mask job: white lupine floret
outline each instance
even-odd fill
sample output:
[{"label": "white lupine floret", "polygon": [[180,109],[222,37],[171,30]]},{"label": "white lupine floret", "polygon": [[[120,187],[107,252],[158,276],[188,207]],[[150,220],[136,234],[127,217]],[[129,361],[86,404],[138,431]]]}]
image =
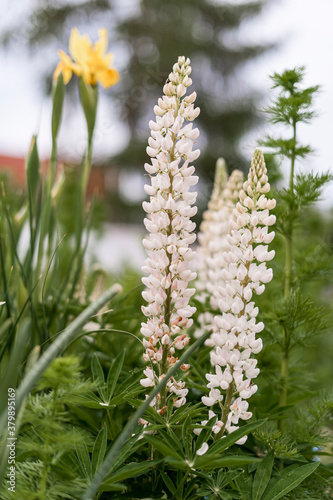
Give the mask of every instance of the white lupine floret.
[{"label": "white lupine floret", "polygon": [[[199,243],[198,252],[198,273],[197,288],[200,293],[198,298],[204,303],[208,298],[210,307],[217,312],[219,311],[217,289],[224,280],[223,271],[225,264],[223,255],[226,249],[227,240],[226,239],[230,229],[229,224],[232,213],[239,196],[239,192],[243,183],[243,174],[238,170],[234,170],[229,179],[225,162],[221,157],[217,162],[212,197],[208,204],[208,210],[204,212],[203,219],[198,236]],[[213,319],[214,315],[208,311],[198,316],[200,328],[196,330],[195,336],[198,337],[208,330],[212,329]]]},{"label": "white lupine floret", "polygon": [[[274,237],[274,233],[268,233],[268,227],[275,222],[275,215],[269,215],[269,210],[275,207],[275,200],[269,200],[264,196],[269,190],[266,167],[261,150],[255,149],[248,178],[239,194],[239,201],[234,209],[230,225],[230,233],[226,239],[226,251],[223,255],[225,267],[221,272],[222,280],[217,289],[217,304],[221,311],[213,319],[213,333],[207,343],[211,348],[211,362],[214,368],[213,373],[205,374],[208,381],[207,386],[210,390],[209,395],[202,398],[204,404],[211,407],[217,400],[222,412],[221,435],[235,431],[240,418],[245,421],[253,416],[248,410],[248,399],[258,390],[252,380],[258,376],[257,360],[250,356],[260,352],[262,348],[262,339],[255,336],[264,329],[264,324],[256,321],[258,309],[252,299],[254,294],[261,294],[273,276],[272,270],[266,268],[266,262],[274,258],[274,251],[268,251],[268,245]],[[227,391],[222,404],[211,391],[220,389]],[[243,444],[246,440],[246,435],[236,443]]]},{"label": "white lupine floret", "polygon": [[[198,138],[200,132],[190,123],[199,113],[200,109],[194,107],[195,93],[185,97],[188,88],[192,82],[189,76],[191,72],[190,60],[180,56],[163,89],[165,95],[160,98],[154,108],[156,119],[150,121],[151,136],[148,141],[147,153],[151,158],[151,163],[145,163],[145,170],[150,175],[151,182],[144,187],[150,199],[142,204],[147,216],[144,221],[145,227],[150,234],[142,242],[148,253],[143,271],[149,275],[141,280],[147,288],[142,295],[147,304],[141,308],[148,321],[142,323],[141,332],[145,338],[144,343],[145,350],[144,359],[152,366],[144,371],[145,377],[140,382],[145,388],[156,384],[179,358],[173,356],[177,350],[182,350],[191,339],[182,331],[193,324],[191,317],[196,309],[188,304],[195,290],[188,287],[189,282],[196,278],[196,274],[190,268],[189,264],[195,254],[189,247],[195,240],[195,224],[189,219],[198,211],[194,205],[197,194],[191,189],[198,183],[198,177],[194,175],[195,169],[189,164],[200,155],[200,151],[194,148],[194,140]],[[177,396],[174,400],[174,407],[185,405],[187,392],[185,383],[172,378],[167,384],[167,392]],[[154,406],[160,413],[164,412],[166,397],[158,394]],[[182,371],[186,371],[190,365],[182,365]]]}]

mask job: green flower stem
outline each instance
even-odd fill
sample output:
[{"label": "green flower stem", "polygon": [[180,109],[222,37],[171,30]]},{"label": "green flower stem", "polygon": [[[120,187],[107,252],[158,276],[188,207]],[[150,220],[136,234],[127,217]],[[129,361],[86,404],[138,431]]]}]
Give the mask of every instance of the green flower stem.
[{"label": "green flower stem", "polygon": [[82,238],[84,226],[85,214],[85,206],[87,189],[91,170],[92,160],[92,135],[88,132],[88,138],[87,151],[83,159],[82,166],[80,181],[78,189],[78,197],[77,199],[78,203],[76,217],[76,243],[77,253],[80,250],[82,242]]},{"label": "green flower stem", "polygon": [[220,431],[217,436],[217,439],[222,438],[224,434],[230,410],[231,403],[234,392],[234,383],[232,382],[226,392],[226,396],[224,406],[223,404],[222,417],[222,426]]},{"label": "green flower stem", "polygon": [[[46,183],[45,182],[46,190],[45,188],[44,198],[41,210],[41,219],[39,239],[37,259],[37,263],[34,276],[34,281],[37,281],[40,275],[45,254],[44,250],[44,246],[47,236],[49,237],[47,255],[49,259],[52,254],[53,237],[55,232],[51,223],[52,215],[52,191],[55,181],[56,176],[58,155],[57,146],[57,139],[61,122],[62,112],[65,92],[65,88],[62,75],[59,76],[53,86],[52,99],[53,108],[52,109],[51,130],[52,134],[52,147],[50,161],[50,166]],[[39,301],[43,298],[41,289],[39,295]]]},{"label": "green flower stem", "polygon": [[[171,322],[171,308],[172,300],[171,293],[171,285],[167,290],[166,294],[167,296],[165,301],[164,312],[165,323],[168,327],[170,332]],[[166,374],[168,370],[168,363],[169,345],[167,344],[162,347],[162,359],[159,368],[159,375],[160,377]],[[158,409],[160,410],[166,406],[167,400],[167,389],[166,384],[160,394],[160,399],[158,402]],[[173,145],[170,151],[170,155],[169,162],[172,163],[176,159],[175,152],[176,138],[175,134],[172,134]],[[169,209],[167,212],[170,222],[169,226],[167,228],[167,235],[168,237],[172,234],[173,230],[172,225],[172,213]],[[165,272],[165,275],[168,276],[170,272],[170,268],[172,261],[172,255],[169,255],[169,260],[168,265]],[[169,173],[170,185],[170,193],[172,197],[173,191],[172,185],[173,181],[173,177],[170,171]],[[179,97],[177,100],[177,105],[175,113],[176,118],[179,108]]]},{"label": "green flower stem", "polygon": [[197,349],[200,347],[211,334],[211,332],[206,332],[203,336],[198,339],[181,357],[175,365],[168,371],[163,379],[157,384],[148,397],[134,413],[126,425],[113,444],[100,467],[97,471],[90,484],[82,496],[80,500],[94,500],[94,497],[105,476],[110,470],[123,446],[131,435],[136,426],[139,419],[145,412],[156,395],[162,392],[168,381]]},{"label": "green flower stem", "polygon": [[[279,406],[281,407],[286,406],[287,402],[288,388],[289,362],[289,333],[285,327],[283,333],[283,353],[281,363],[281,387],[279,397]],[[284,298],[286,301],[291,293],[292,271],[293,238],[293,226],[291,222],[289,233],[285,236],[286,244],[285,267],[285,275]],[[290,193],[293,193],[294,187],[294,176],[296,152],[296,122],[293,120],[293,147],[291,159],[291,163],[289,183],[289,189]],[[285,431],[285,419],[281,418],[278,425],[279,430],[283,435]],[[290,213],[292,212],[293,208],[289,206]]]}]

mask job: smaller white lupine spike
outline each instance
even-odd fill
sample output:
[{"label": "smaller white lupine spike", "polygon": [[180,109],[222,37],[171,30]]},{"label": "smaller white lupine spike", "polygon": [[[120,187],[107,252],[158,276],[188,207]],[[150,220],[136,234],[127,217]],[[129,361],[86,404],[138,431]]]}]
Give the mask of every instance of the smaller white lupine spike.
[{"label": "smaller white lupine spike", "polygon": [[[264,329],[264,324],[255,322],[259,311],[252,299],[255,294],[261,294],[272,277],[272,270],[266,267],[266,262],[274,258],[274,251],[269,252],[267,245],[273,240],[274,232],[268,233],[268,227],[274,224],[276,218],[268,212],[275,207],[275,200],[266,198],[269,188],[267,171],[261,149],[255,149],[249,174],[239,194],[239,201],[234,210],[230,225],[230,233],[227,237],[227,250],[224,254],[225,267],[222,272],[223,284],[218,289],[217,299],[220,312],[213,320],[213,334],[207,342],[211,347],[211,362],[214,368],[213,372],[206,375],[208,381],[209,395],[202,398],[204,404],[212,408],[216,403],[221,409],[221,416],[216,422],[214,432],[222,436],[238,429],[239,419],[246,420],[253,416],[248,410],[248,399],[258,390],[252,380],[258,376],[257,360],[251,355],[259,353],[262,348],[262,340],[256,336]],[[236,443],[243,444],[246,440],[246,436]],[[220,391],[226,391],[225,396]]]},{"label": "smaller white lupine spike", "polygon": [[[189,266],[194,254],[189,245],[195,241],[195,224],[190,220],[197,210],[194,206],[196,194],[192,189],[198,180],[190,163],[199,156],[199,149],[193,150],[194,142],[200,134],[191,122],[199,115],[199,108],[194,108],[195,92],[186,97],[187,88],[191,85],[190,72],[191,74],[190,60],[180,56],[163,88],[164,94],[154,109],[156,116],[155,121],[150,121],[151,136],[148,142],[147,152],[151,159],[151,163],[146,163],[145,168],[150,176],[151,183],[145,186],[145,191],[150,197],[149,201],[142,204],[147,216],[144,221],[149,236],[142,241],[149,255],[142,270],[149,275],[141,280],[147,287],[142,295],[147,304],[141,308],[147,319],[142,325],[141,332],[144,337],[143,344],[146,349],[144,358],[148,365],[144,373],[145,377],[141,381],[141,385],[148,388],[154,386],[177,360],[176,352],[181,350],[191,341],[185,332],[193,323],[192,316],[196,309],[188,304],[196,289],[187,286],[196,276]],[[184,382],[172,378],[167,384],[165,391],[158,395],[152,406],[162,414],[165,409],[167,397],[174,397],[174,407],[181,407],[186,401],[187,390]],[[184,372],[190,367],[186,364],[181,367]]]},{"label": "smaller white lupine spike", "polygon": [[223,158],[218,158],[215,168],[215,172],[213,189],[210,201],[208,203],[208,210],[218,210],[221,206],[221,202],[223,205],[223,191],[227,185],[228,179],[228,172],[226,163]]},{"label": "smaller white lupine spike", "polygon": [[[225,266],[223,254],[225,252],[227,242],[226,238],[230,230],[230,221],[232,213],[239,196],[239,192],[242,187],[244,179],[242,171],[234,170],[228,180],[226,166],[224,160],[219,159],[217,163],[213,193],[206,212],[204,212],[203,219],[198,236],[199,241],[198,254],[198,272],[197,289],[200,293],[198,298],[204,302],[209,301],[209,307],[218,313],[218,287],[223,284],[222,270]],[[200,327],[196,330],[195,335],[197,337],[201,336],[205,331],[212,329],[212,325],[214,314],[207,311],[199,315],[198,320]]]}]

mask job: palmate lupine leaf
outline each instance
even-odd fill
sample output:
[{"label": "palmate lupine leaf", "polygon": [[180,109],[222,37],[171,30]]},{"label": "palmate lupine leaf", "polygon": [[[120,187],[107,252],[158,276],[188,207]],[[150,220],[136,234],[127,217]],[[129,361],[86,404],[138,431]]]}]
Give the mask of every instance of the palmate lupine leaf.
[{"label": "palmate lupine leaf", "polygon": [[82,500],[92,500],[95,494],[103,481],[105,476],[108,472],[114,463],[127,440],[131,435],[136,425],[139,418],[144,414],[150,403],[164,387],[168,381],[197,349],[203,344],[210,334],[210,332],[208,332],[201,337],[185,352],[174,366],[169,370],[165,376],[155,387],[151,392],[148,397],[135,412],[122,431],[114,442],[103,463],[93,478],[90,484],[82,496]]}]

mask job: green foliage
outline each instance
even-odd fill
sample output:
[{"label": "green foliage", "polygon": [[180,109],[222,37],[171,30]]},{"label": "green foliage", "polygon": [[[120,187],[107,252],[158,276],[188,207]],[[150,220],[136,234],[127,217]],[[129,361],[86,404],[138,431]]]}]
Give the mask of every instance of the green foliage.
[{"label": "green foliage", "polygon": [[273,83],[272,88],[278,88],[280,92],[273,105],[269,106],[266,111],[270,116],[272,123],[283,123],[287,125],[292,125],[299,122],[308,123],[315,116],[315,112],[311,109],[314,95],[319,91],[319,86],[314,86],[306,88],[301,88],[304,78],[305,67],[300,67],[289,70],[287,70],[280,74],[274,73],[271,77]]},{"label": "green foliage", "polygon": [[[316,114],[313,109],[313,101],[318,90],[317,86],[305,88],[303,84],[304,68],[298,68],[273,75],[273,86],[279,92],[273,104],[266,110],[272,122],[284,125],[287,133],[278,137],[269,136],[262,143],[283,160],[290,161],[289,187],[273,193],[278,203],[275,211],[277,222],[275,228],[281,235],[274,242],[277,256],[274,266],[275,282],[269,285],[266,299],[258,301],[265,324],[264,343],[265,347],[259,358],[261,373],[258,380],[259,390],[253,399],[258,417],[266,416],[271,420],[254,434],[265,450],[271,449],[280,460],[279,467],[281,472],[273,476],[262,498],[330,498],[326,472],[322,466],[314,473],[315,464],[296,466],[298,461],[315,459],[315,449],[324,457],[326,453],[332,457],[331,440],[331,397],[324,396],[327,377],[320,388],[315,372],[314,355],[320,341],[327,345],[332,325],[332,313],[328,306],[323,290],[332,272],[332,248],[325,242],[325,221],[313,210],[312,205],[319,200],[323,189],[333,178],[330,172],[318,174],[295,171],[295,162],[305,158],[312,150],[310,145],[300,145],[297,134],[299,123],[309,123]],[[295,489],[289,490],[288,482],[295,485]],[[306,478],[307,471],[311,471],[311,479]],[[310,226],[312,218],[315,222]],[[272,393],[272,387],[277,389]]]},{"label": "green foliage", "polygon": [[[34,491],[34,496],[29,498],[39,499],[48,498],[66,498],[64,494],[69,493],[70,498],[75,498],[78,487],[82,488],[82,481],[77,477],[64,477],[62,473],[61,462],[63,455],[76,448],[80,442],[80,435],[73,425],[73,415],[69,412],[68,407],[72,399],[86,393],[92,387],[91,382],[84,380],[80,372],[79,361],[76,357],[56,358],[40,378],[35,392],[29,396],[21,424],[21,429],[18,439],[17,456],[18,466],[16,474],[16,490],[17,498],[22,498]],[[55,487],[58,483],[60,487]]]},{"label": "green foliage", "polygon": [[[140,309],[142,288],[139,275],[127,268],[120,276],[111,276],[98,266],[84,267],[85,242],[83,224],[86,219],[84,204],[86,177],[90,167],[88,150],[84,159],[74,200],[64,186],[54,186],[54,177],[43,177],[40,172],[37,146],[34,138],[28,160],[28,200],[6,189],[1,193],[0,300],[7,302],[0,308],[0,424],[1,430],[0,457],[1,499],[12,499],[6,483],[6,405],[8,387],[16,387],[16,422],[17,452],[15,497],[21,500],[59,500],[164,498],[177,500],[218,499],[260,500],[297,499],[328,499],[332,497],[332,395],[321,393],[311,365],[319,335],[327,340],[332,317],[325,303],[323,290],[332,272],[330,241],[319,235],[324,226],[311,207],[332,175],[294,174],[293,167],[289,188],[279,192],[277,213],[280,234],[275,243],[278,257],[275,266],[276,280],[268,286],[268,294],[258,300],[266,326],[265,348],[259,357],[260,374],[257,393],[251,400],[254,416],[250,423],[241,423],[240,428],[222,439],[214,427],[218,415],[214,415],[203,425],[207,409],[200,402],[206,391],[206,374],[209,369],[209,348],[202,345],[209,332],[191,345],[173,367],[148,394],[139,382],[142,375],[142,342],[138,334],[142,317]],[[293,139],[279,138],[269,144],[293,162],[310,151],[310,147],[298,145],[295,124],[313,118],[312,101],[316,88],[301,89],[303,71],[296,69],[273,77],[274,85],[282,90],[277,103],[270,108],[273,119],[293,127]],[[184,375],[189,392],[186,405],[175,409],[172,397],[159,414],[149,405],[166,383],[190,357],[191,370]],[[24,229],[28,229],[29,247],[22,252],[18,244]],[[72,215],[79,206],[82,210],[76,221],[68,221],[60,208]],[[231,25],[238,22],[236,9],[225,9]],[[284,265],[281,258],[285,246],[290,249],[288,265]],[[244,15],[257,10],[255,2],[244,7]],[[194,300],[199,313],[207,310],[207,305]],[[310,232],[315,232],[318,241],[308,244]],[[245,435],[249,438],[241,447],[235,443]],[[54,144],[51,162],[56,167],[56,148]],[[58,242],[65,229],[69,233],[65,242]],[[281,359],[287,362],[287,371],[281,372]],[[213,7],[206,5],[205,15],[210,16]],[[62,106],[62,88],[58,88],[58,98]],[[123,284],[123,294],[119,294],[118,280]],[[283,295],[280,288],[288,282]],[[112,309],[107,305],[112,298]]]}]

